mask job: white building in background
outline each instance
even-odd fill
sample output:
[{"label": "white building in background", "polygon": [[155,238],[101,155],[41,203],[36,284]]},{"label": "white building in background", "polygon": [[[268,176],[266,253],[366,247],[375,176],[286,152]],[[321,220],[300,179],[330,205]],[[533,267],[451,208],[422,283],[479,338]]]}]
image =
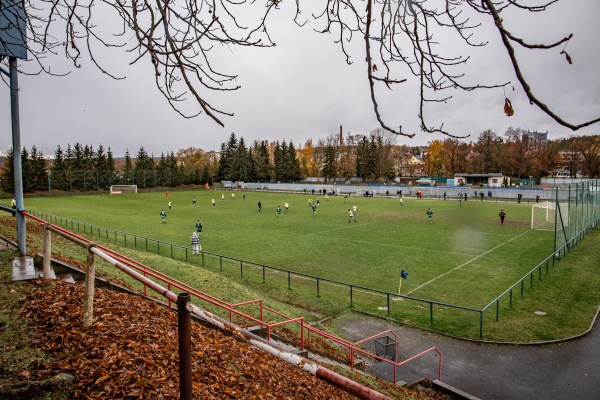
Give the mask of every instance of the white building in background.
[{"label": "white building in background", "polygon": [[501,187],[504,182],[505,176],[501,173],[479,174],[471,174],[455,173],[454,176],[455,185],[480,185],[482,184],[488,187]]}]

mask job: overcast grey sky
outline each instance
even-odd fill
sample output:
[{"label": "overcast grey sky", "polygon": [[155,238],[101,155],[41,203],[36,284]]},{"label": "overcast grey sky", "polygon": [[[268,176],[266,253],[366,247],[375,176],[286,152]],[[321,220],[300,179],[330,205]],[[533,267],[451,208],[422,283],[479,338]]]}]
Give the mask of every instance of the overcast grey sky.
[{"label": "overcast grey sky", "polygon": [[[225,72],[239,75],[237,83],[243,87],[235,92],[209,94],[208,99],[218,108],[233,112],[235,117],[224,117],[225,129],[203,115],[187,121],[173,111],[154,85],[153,71],[147,60],[127,68],[132,55],[113,50],[103,61],[103,66],[127,73],[127,80],[115,81],[104,75],[87,61],[82,69],[73,69],[59,58],[53,66],[54,71],[73,71],[66,77],[20,75],[21,145],[29,149],[34,145],[46,155],[51,155],[58,145],[80,143],[111,148],[115,157],[123,156],[127,148],[133,156],[141,146],[154,156],[192,146],[206,150],[218,150],[232,132],[245,138],[247,144],[259,139],[293,141],[298,148],[308,139],[316,140],[338,132],[341,124],[345,134],[366,134],[378,127],[370,100],[364,62],[364,44],[359,36],[351,48],[354,63],[348,66],[342,53],[331,36],[315,33],[310,27],[300,28],[291,22],[293,2],[286,2],[272,23],[271,32],[277,47],[266,49],[230,49]],[[521,66],[539,98],[569,122],[577,124],[600,116],[600,0],[562,0],[543,13],[526,14],[513,23],[505,16],[507,28],[531,42],[552,42],[571,33],[575,33],[566,49],[574,60],[570,66],[558,49],[533,51]],[[472,76],[471,82],[494,83],[511,80],[517,90],[505,93],[511,100],[516,115],[507,118],[503,113],[504,94],[502,89],[457,94],[448,104],[430,105],[427,112],[428,125],[443,127],[458,135],[471,134],[465,141],[476,140],[479,134],[488,128],[501,135],[509,127],[548,131],[550,139],[586,134],[600,134],[600,123],[575,132],[557,124],[534,106],[530,106],[510,69],[496,30],[488,25],[476,33],[491,44],[473,53],[466,72]],[[382,115],[390,126],[402,125],[404,131],[418,133],[414,139],[399,137],[398,144],[422,145],[444,136],[420,133],[418,118],[418,83],[414,77],[404,74],[411,82],[395,87],[393,91],[378,87]],[[0,90],[0,152],[11,148],[9,90],[4,84]]]}]

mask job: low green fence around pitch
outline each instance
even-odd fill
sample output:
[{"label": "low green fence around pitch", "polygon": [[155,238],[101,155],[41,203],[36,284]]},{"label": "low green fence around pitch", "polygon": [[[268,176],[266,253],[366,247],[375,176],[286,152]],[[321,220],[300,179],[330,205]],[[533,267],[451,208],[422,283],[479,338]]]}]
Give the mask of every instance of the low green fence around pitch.
[{"label": "low green fence around pitch", "polygon": [[555,240],[554,251],[541,261],[526,274],[481,309],[467,307],[393,293],[352,284],[204,251],[197,255],[188,247],[112,229],[55,215],[34,211],[28,212],[49,222],[65,228],[136,249],[154,253],[234,276],[239,276],[249,283],[265,285],[274,290],[301,289],[307,293],[313,293],[320,301],[340,303],[344,298],[349,307],[366,313],[407,323],[406,318],[410,316],[410,324],[445,333],[470,332],[484,338],[484,319],[499,321],[501,304],[505,300],[511,309],[515,296],[524,297],[526,289],[534,288],[534,282],[541,279],[555,264],[555,260],[562,257],[592,229],[598,224],[600,215],[598,180],[555,189],[554,210],[554,222]]}]

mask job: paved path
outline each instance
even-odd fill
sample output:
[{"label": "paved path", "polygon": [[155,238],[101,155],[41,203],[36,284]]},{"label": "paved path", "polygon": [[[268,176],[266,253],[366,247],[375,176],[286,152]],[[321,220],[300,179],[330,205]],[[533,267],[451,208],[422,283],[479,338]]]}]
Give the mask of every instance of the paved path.
[{"label": "paved path", "polygon": [[392,324],[385,321],[354,314],[344,316],[333,322],[334,327],[342,331],[347,338],[354,341],[362,339],[390,329],[399,335],[399,358],[402,360],[434,346],[442,352],[443,366],[442,381],[456,388],[484,400],[536,399],[551,400],[600,400],[600,328],[593,329],[588,335],[576,340],[546,345],[519,346],[484,344],[451,339],[446,337]]}]

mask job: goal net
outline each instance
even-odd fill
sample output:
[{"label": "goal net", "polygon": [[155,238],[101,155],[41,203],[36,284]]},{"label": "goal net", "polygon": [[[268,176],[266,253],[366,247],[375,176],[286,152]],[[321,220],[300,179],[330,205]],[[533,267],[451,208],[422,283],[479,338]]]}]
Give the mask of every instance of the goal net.
[{"label": "goal net", "polygon": [[554,231],[557,223],[560,229],[569,225],[569,217],[568,206],[565,204],[560,204],[557,216],[556,202],[544,202],[537,204],[533,204],[532,208],[531,229],[540,230],[547,230]]},{"label": "goal net", "polygon": [[137,185],[114,185],[110,186],[110,193],[111,195],[116,194],[136,194],[137,192]]}]

